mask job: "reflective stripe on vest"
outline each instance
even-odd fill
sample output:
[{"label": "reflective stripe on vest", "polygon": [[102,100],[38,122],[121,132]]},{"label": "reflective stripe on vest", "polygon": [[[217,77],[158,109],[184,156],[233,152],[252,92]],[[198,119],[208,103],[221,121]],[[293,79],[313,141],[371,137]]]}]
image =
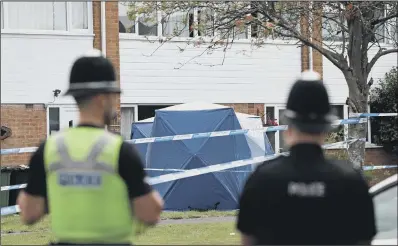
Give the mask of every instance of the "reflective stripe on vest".
[{"label": "reflective stripe on vest", "polygon": [[56,140],[57,151],[60,156],[60,161],[49,165],[48,169],[50,172],[54,172],[63,170],[68,171],[72,170],[93,171],[102,171],[110,173],[115,173],[115,171],[111,165],[101,162],[97,160],[98,156],[100,155],[107,143],[111,142],[111,136],[104,134],[99,139],[92,148],[85,161],[76,161],[71,158],[64,140],[65,136],[63,135],[57,136]]}]

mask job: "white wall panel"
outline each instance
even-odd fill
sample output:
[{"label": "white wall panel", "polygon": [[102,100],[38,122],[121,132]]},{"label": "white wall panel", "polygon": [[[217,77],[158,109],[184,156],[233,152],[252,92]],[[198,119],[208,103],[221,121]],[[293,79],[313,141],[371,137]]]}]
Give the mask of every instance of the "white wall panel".
[{"label": "white wall panel", "polygon": [[[43,103],[45,104],[53,102],[53,90],[60,89],[63,94],[68,86],[69,74],[72,63],[77,57],[88,50],[93,48],[93,35],[87,35],[72,36],[66,35],[48,35],[16,34],[8,34],[2,33],[1,38],[1,104],[12,103]],[[74,103],[70,97],[64,97],[60,96],[54,103]]]}]

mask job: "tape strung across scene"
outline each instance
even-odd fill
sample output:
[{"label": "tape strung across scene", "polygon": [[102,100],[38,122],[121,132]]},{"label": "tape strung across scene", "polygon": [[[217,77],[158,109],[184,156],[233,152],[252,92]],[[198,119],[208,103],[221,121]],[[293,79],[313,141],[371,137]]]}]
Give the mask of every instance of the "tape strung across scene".
[{"label": "tape strung across scene", "polygon": [[[127,141],[134,144],[138,144],[158,142],[162,142],[193,139],[204,138],[218,137],[223,136],[242,135],[247,134],[250,132],[269,132],[282,131],[287,130],[288,126],[286,125],[281,125],[279,126],[273,126],[255,129],[244,129],[225,131],[211,132],[179,135],[158,137],[144,138],[129,140]],[[354,113],[349,115],[354,118],[336,120],[333,124],[334,125],[359,124],[367,122],[367,119],[363,117],[376,117],[393,116],[397,116],[398,113]],[[37,147],[26,147],[28,148],[23,148],[1,149],[0,155],[14,154],[25,153],[30,153],[36,151]]]},{"label": "tape strung across scene", "polygon": [[[349,144],[356,141],[365,141],[366,139],[364,138],[362,139],[352,139],[345,141],[338,142],[329,144],[326,144],[321,147],[325,148],[337,146],[343,146],[347,144]],[[20,184],[18,185],[6,186],[2,186],[1,189],[1,191],[10,190],[21,189],[26,187],[26,184]],[[161,169],[145,168],[145,170],[160,171],[188,171],[185,169]],[[248,172],[246,171],[232,171],[235,172]],[[286,154],[289,152],[283,152],[285,153],[280,153],[282,154]],[[269,155],[272,156],[276,156],[274,155]]]},{"label": "tape strung across scene", "polygon": [[357,117],[361,118],[366,117],[385,117],[398,116],[398,113],[351,113],[350,112],[349,117]]},{"label": "tape strung across scene", "polygon": [[[216,164],[209,166],[190,170],[170,169],[147,169],[147,170],[170,171],[175,171],[179,173],[166,174],[150,178],[147,179],[147,182],[152,185],[164,183],[180,179],[192,177],[213,172],[218,172],[230,169],[258,163],[273,159],[283,155],[289,155],[288,151],[283,153],[267,156],[256,157],[244,160],[239,160],[220,164]],[[286,124],[281,126],[275,126],[256,129],[244,129],[228,131],[201,133],[170,136],[150,138],[146,138],[131,140],[130,142],[137,144],[143,143],[160,142],[212,137],[238,135],[242,135],[252,131],[263,132],[283,131],[287,129]],[[33,152],[38,148],[34,147],[24,148],[2,149],[1,154],[12,154]],[[351,118],[336,121],[332,125],[358,124],[367,122],[367,118]],[[19,206],[15,205],[1,208],[1,216],[13,214],[20,212]],[[339,145],[347,146],[346,145],[356,141],[366,141],[366,139],[351,139],[346,141],[324,145],[323,148]],[[389,166],[363,166],[363,170],[372,170],[390,168],[397,168],[397,165],[391,165]],[[13,190],[18,189],[25,188],[27,184],[18,184],[20,185],[5,186],[1,187],[1,191]],[[359,117],[393,116],[394,113],[388,113],[388,115],[376,114],[359,114]]]},{"label": "tape strung across scene", "polygon": [[[229,162],[225,163],[217,164],[205,167],[195,169],[178,171],[178,173],[167,174],[149,178],[147,180],[148,184],[154,185],[168,182],[180,179],[192,177],[213,172],[217,172],[222,171],[233,168],[240,167],[253,164],[262,162],[276,158],[282,155],[288,156],[289,152],[282,153],[268,156],[261,156],[248,159]],[[18,205],[1,208],[1,216],[6,215],[18,213],[20,211]],[[9,190],[25,188],[27,184],[21,184],[17,185],[0,187],[2,191]],[[364,139],[351,139],[346,141],[348,144],[357,141],[364,141]],[[366,167],[366,170],[381,169],[378,166],[370,167],[371,168]],[[323,148],[331,146],[335,144],[340,144],[343,142],[338,142],[340,143],[335,143],[324,145]],[[391,168],[394,166],[387,166]],[[170,169],[168,170],[166,171],[171,171]],[[386,166],[382,166],[385,168]]]},{"label": "tape strung across scene", "polygon": [[[257,157],[245,160],[241,160],[222,164],[218,164],[206,167],[196,169],[188,170],[183,170],[180,172],[173,174],[167,174],[147,179],[147,182],[152,185],[160,184],[184,178],[196,176],[208,173],[220,171],[228,169],[233,168],[239,167],[251,164],[258,163],[278,157],[283,154],[276,155],[261,157]],[[16,206],[12,206],[1,208],[1,216],[6,215],[14,214],[20,212],[19,205],[14,205]],[[372,170],[390,168],[397,168],[398,165],[391,165],[389,166],[363,166],[364,170]],[[26,187],[26,183],[21,185],[16,185],[7,187],[17,187],[22,188]],[[7,188],[2,186],[2,192],[3,188]],[[12,189],[3,189],[5,190],[10,190]]]},{"label": "tape strung across scene", "polygon": [[[267,132],[282,131],[287,130],[288,126],[286,125],[281,125],[279,126],[273,126],[261,128],[253,129],[241,129],[237,130],[221,131],[201,133],[189,134],[169,136],[157,137],[128,140],[130,142],[134,144],[138,144],[158,142],[165,142],[170,141],[185,140],[203,138],[208,138],[225,136],[244,135],[250,132]],[[30,147],[26,148],[19,148],[5,149],[1,149],[1,155],[14,154],[24,153],[28,153],[36,151],[37,147]],[[367,122],[367,118],[352,118],[350,119],[343,119],[335,121],[333,125],[358,124]]]}]

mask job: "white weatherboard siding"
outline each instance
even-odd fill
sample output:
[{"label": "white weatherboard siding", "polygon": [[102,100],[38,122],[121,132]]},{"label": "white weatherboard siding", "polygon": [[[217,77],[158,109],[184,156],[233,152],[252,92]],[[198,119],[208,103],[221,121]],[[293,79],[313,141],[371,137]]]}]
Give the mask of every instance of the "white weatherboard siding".
[{"label": "white weatherboard siding", "polygon": [[[1,33],[1,104],[19,103],[30,104],[40,103],[49,104],[53,101],[53,90],[60,89],[63,94],[68,86],[69,74],[73,61],[79,56],[88,50],[93,49],[93,35],[78,35],[74,36],[64,35],[57,35],[9,34]],[[61,95],[53,102],[57,104],[63,103],[70,104],[74,103],[70,97],[63,97]]]},{"label": "white weatherboard siding", "polygon": [[[180,69],[174,69],[180,64],[202,54],[205,48],[189,46],[184,42],[166,42],[156,52],[155,49],[159,46],[159,42],[150,42],[146,40],[135,40],[122,34],[120,38],[120,73],[122,92],[121,103],[141,104],[172,103],[185,103],[195,101],[205,101],[211,103],[284,103],[289,89],[294,80],[301,73],[301,52],[297,45],[291,44],[265,44],[262,48],[253,50],[249,43],[236,43],[228,51],[223,65],[219,65],[223,59],[223,50],[215,51],[211,54],[204,53],[201,57],[194,59]],[[181,53],[178,47],[186,49]]]},{"label": "white weatherboard siding", "polygon": [[[335,98],[337,100],[344,103],[348,95],[348,88],[344,77],[342,72],[337,68],[328,60],[325,58],[323,58],[323,71],[324,79],[328,87],[329,91]],[[374,85],[377,84],[378,80],[384,78],[385,73],[389,72],[393,66],[397,66],[398,60],[397,53],[392,53],[382,57],[377,61],[370,74],[369,79],[373,77],[374,81]],[[368,60],[370,61],[377,52],[379,48],[371,48],[368,55],[369,56]],[[337,89],[339,91],[333,91]]]}]

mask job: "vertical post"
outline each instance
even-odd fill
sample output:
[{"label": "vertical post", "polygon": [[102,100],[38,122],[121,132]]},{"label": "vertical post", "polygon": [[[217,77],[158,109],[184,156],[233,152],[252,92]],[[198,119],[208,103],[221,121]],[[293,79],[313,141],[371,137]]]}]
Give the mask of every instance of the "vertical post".
[{"label": "vertical post", "polygon": [[[310,14],[310,6],[309,2],[305,1],[304,1],[300,3],[303,9],[301,13],[300,20],[300,26],[301,34],[306,37],[310,38],[309,18]],[[310,47],[306,46],[307,45],[302,45],[301,48],[301,71],[309,70],[311,62],[310,61]]]},{"label": "vertical post", "polygon": [[[322,2],[313,2],[312,4],[313,8],[312,13],[312,31],[311,35],[312,39],[312,43],[313,43],[321,47],[323,42],[322,37],[322,20],[323,6]],[[323,57],[321,53],[315,50],[311,49],[312,54],[311,56],[312,58],[312,62],[313,70],[317,72],[321,75],[321,78],[323,78]]]}]

